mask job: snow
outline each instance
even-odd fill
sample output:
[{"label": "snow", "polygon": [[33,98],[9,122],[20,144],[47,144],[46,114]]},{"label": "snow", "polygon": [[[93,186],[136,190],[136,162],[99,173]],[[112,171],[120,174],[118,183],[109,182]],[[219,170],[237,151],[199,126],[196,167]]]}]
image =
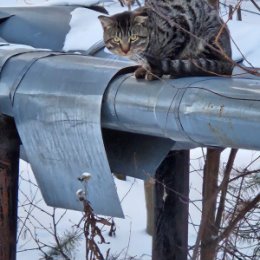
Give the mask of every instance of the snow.
[{"label": "snow", "polygon": [[71,28],[68,34],[67,34],[63,48],[64,51],[80,50],[84,50],[86,51],[92,46],[98,42],[102,40],[103,34],[102,28],[99,21],[97,17],[101,14],[100,13],[82,8],[81,7],[74,10],[71,12],[72,17],[70,23]]},{"label": "snow", "polygon": [[[146,260],[151,259],[151,252],[152,244],[151,237],[145,233],[146,223],[146,215],[143,182],[132,178],[127,178],[127,181],[123,181],[115,180],[119,196],[122,200],[122,205],[125,216],[125,219],[115,219],[117,228],[115,237],[110,237],[106,235],[106,239],[111,243],[104,248],[111,248],[111,252],[116,253],[121,253],[122,260],[125,255],[136,256],[136,259]],[[242,56],[240,50],[252,66],[260,67],[260,15],[255,14],[242,11],[243,22],[234,20],[228,22],[229,27],[233,41],[232,43],[233,59],[240,59]],[[72,50],[87,50],[94,44],[102,39],[102,29],[99,20],[97,19],[98,13],[79,7],[72,12],[72,17],[70,23],[71,28],[65,39],[63,50],[67,51]],[[190,198],[195,201],[190,207],[191,217],[189,221],[198,224],[200,220],[201,194],[201,171],[192,171],[201,168],[202,159],[198,160],[196,159],[201,156],[201,149],[196,149],[191,151],[191,156],[192,168],[191,166]],[[22,160],[20,163],[20,174],[25,178],[29,178],[30,182],[24,181],[20,181],[20,188],[19,203],[22,204],[27,201],[21,191],[27,192],[36,204],[47,212],[51,212],[52,208],[47,206],[43,201],[39,191],[30,183],[35,181],[29,165]],[[61,4],[69,4],[70,1],[74,4],[88,5],[98,1],[84,0],[75,1],[41,0],[0,0],[0,6],[21,6]],[[78,212],[68,211],[65,218],[59,224],[59,230],[61,234],[67,229],[75,225],[80,221],[82,214]],[[46,213],[33,208],[33,213],[42,226],[49,228],[52,220]],[[252,152],[240,150],[238,154],[237,161],[241,167],[247,164],[256,155]],[[20,237],[18,245],[18,251],[35,246],[35,245],[28,234]],[[36,250],[34,251],[26,251],[19,253],[17,259],[22,260],[32,259],[36,260],[40,258],[40,252]],[[40,239],[47,243],[54,243],[47,231],[39,228],[38,233]],[[107,6],[111,14],[125,10],[120,5],[108,1]],[[84,254],[84,240],[80,245],[79,249],[74,258],[80,260],[85,259]],[[196,238],[196,227],[191,227],[189,233],[189,243],[193,244]],[[2,44],[1,48],[31,48],[30,46],[7,44]],[[242,4],[242,8],[251,10],[255,10],[253,4],[245,0]],[[27,216],[27,212],[20,206],[18,215],[22,218]],[[259,183],[260,175],[258,172],[254,177]],[[228,149],[223,154],[223,160],[227,157]],[[58,210],[58,214],[62,214],[63,210]],[[240,52],[236,46],[239,46]]]},{"label": "snow", "polygon": [[[92,5],[97,4],[100,2],[97,0],[74,0],[73,3],[73,5],[89,6]],[[56,5],[71,5],[72,3],[72,1],[68,0],[69,1],[59,0],[53,0],[49,1],[45,1],[46,5],[51,5],[49,6]]]},{"label": "snow", "polygon": [[[101,246],[103,253],[110,247],[112,255],[120,254],[120,259],[124,259],[125,255],[135,257],[136,260],[151,260],[152,238],[146,232],[146,209],[144,195],[144,186],[143,181],[128,177],[126,181],[115,180],[117,191],[122,202],[122,207],[125,215],[125,219],[114,219],[116,226],[116,233],[115,237],[108,237],[108,228],[102,230],[106,240],[110,244]],[[190,204],[190,211],[189,222],[198,225],[200,221],[201,198],[202,182],[201,171],[203,164],[202,149],[199,148],[191,150],[191,153],[190,198],[194,202]],[[39,190],[34,197],[34,187],[30,184],[35,182],[31,169],[29,164],[21,160],[20,165],[20,173],[23,178],[31,180],[30,182],[20,181],[20,190],[27,193],[29,197],[33,197],[38,206],[45,211],[52,213],[52,208],[47,206],[42,199]],[[37,230],[39,239],[48,244],[56,243],[53,238],[43,227],[51,230],[52,224],[52,218],[40,210],[34,209],[32,215],[38,218],[42,226]],[[79,212],[71,211],[67,211],[64,219],[58,223],[60,236],[67,230],[78,224],[83,215]],[[259,156],[259,152],[255,152],[243,150],[239,150],[236,160],[236,167],[243,168],[247,166],[250,161]],[[40,258],[40,252],[36,250],[34,251],[26,251],[18,254],[18,260],[24,260],[30,259],[37,260]],[[28,233],[25,237],[21,236],[18,245],[18,251],[35,246]],[[77,249],[73,254],[77,260],[84,260],[85,250],[84,238]],[[189,230],[189,245],[194,244],[197,233],[197,227],[190,225]],[[224,163],[231,149],[226,149],[223,153],[221,160]],[[28,216],[23,207],[19,207],[19,216],[22,217]],[[19,204],[25,204],[29,201],[24,200],[24,196],[20,192],[19,199]],[[57,212],[57,219],[62,215],[64,211],[60,209]],[[254,167],[259,164],[259,159],[250,167]],[[82,189],[79,193],[84,192]]]},{"label": "snow", "polygon": [[[151,260],[151,251],[152,241],[150,236],[146,232],[146,215],[144,193],[144,185],[142,181],[132,178],[127,178],[127,181],[122,181],[115,179],[118,193],[122,203],[122,207],[125,215],[125,219],[114,219],[116,226],[116,233],[115,237],[108,237],[108,229],[104,230],[103,231],[106,241],[111,244],[101,246],[104,253],[109,247],[114,255],[120,253],[122,258],[126,255],[138,257],[134,259],[147,260]],[[50,213],[52,213],[52,208],[47,206],[42,199],[39,190],[35,193],[36,188],[30,183],[35,183],[35,180],[29,164],[21,160],[20,163],[20,173],[23,178],[30,181],[21,180],[19,185],[20,187],[20,191],[25,191],[32,200],[37,203],[37,206]],[[44,212],[40,210],[34,209],[32,215],[40,220],[41,224],[41,228],[37,229],[39,239],[47,244],[51,244],[55,242],[49,234],[50,233],[42,228],[51,229],[52,225],[52,218]],[[69,229],[79,223],[82,217],[81,212],[68,211],[65,216],[59,224],[59,234],[63,234],[64,231]],[[22,260],[32,259],[37,260],[40,258],[41,252],[37,251],[25,251],[18,254],[17,259]],[[35,243],[30,239],[30,235],[28,233],[25,238],[21,237],[18,244],[18,251],[34,247]],[[75,253],[75,259],[80,260],[84,260],[85,248],[84,239]],[[28,198],[21,193],[19,194],[19,203],[20,205],[28,203]],[[26,207],[19,207],[19,216],[27,217],[27,212],[23,209]],[[57,219],[61,216],[64,211],[60,209],[57,212]],[[79,195],[84,195],[84,190],[78,190]],[[34,225],[39,226],[39,224],[32,219]]]},{"label": "snow", "polygon": [[90,179],[91,178],[91,174],[87,172],[84,172],[81,176],[81,180],[86,181]]},{"label": "snow", "polygon": [[243,56],[240,54],[242,53],[248,62],[244,62],[246,66],[260,67],[260,50],[259,46],[260,40],[260,32],[259,28],[260,20],[259,18],[259,23],[235,21],[232,20],[228,22],[228,26],[230,30],[231,34],[232,42],[232,56],[233,60],[240,60]]},{"label": "snow", "polygon": [[101,1],[95,0],[72,0],[74,1],[69,0],[65,1],[66,0],[0,0],[0,7],[20,6],[42,6],[61,5],[71,5],[71,4],[75,5],[88,6],[90,5],[99,3]]},{"label": "snow", "polygon": [[85,193],[82,189],[80,189],[76,191],[76,194],[79,200],[81,200],[85,199],[86,194]]}]

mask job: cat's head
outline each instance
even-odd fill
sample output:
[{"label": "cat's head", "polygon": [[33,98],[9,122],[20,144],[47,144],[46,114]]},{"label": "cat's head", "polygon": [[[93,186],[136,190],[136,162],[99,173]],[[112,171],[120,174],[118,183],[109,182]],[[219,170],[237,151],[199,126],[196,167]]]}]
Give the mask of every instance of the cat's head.
[{"label": "cat's head", "polygon": [[104,32],[103,36],[106,47],[113,53],[119,55],[128,57],[132,57],[140,53],[144,52],[148,44],[149,38],[147,26],[148,15],[144,12],[134,12],[125,12],[116,14],[112,16],[104,16],[102,15],[98,17],[102,25]]}]

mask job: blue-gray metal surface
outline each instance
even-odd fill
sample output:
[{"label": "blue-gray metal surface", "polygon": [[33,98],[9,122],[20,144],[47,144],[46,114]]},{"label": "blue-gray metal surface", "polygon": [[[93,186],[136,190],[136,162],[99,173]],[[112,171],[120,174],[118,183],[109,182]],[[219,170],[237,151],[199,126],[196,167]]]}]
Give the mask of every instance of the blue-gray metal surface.
[{"label": "blue-gray metal surface", "polygon": [[173,147],[175,143],[174,141],[167,138],[162,138],[154,136],[119,131],[115,131],[108,129],[103,128],[103,138],[107,153],[109,164],[111,168],[112,172],[134,177],[140,179],[146,180],[150,177],[153,177],[158,167],[162,161]]},{"label": "blue-gray metal surface", "polygon": [[[125,73],[122,68],[128,67],[127,71],[132,70],[128,63],[101,59],[78,55],[69,55],[61,53],[23,49],[0,51],[1,76],[0,81],[0,111],[14,117],[19,134],[21,138],[27,159],[31,164],[46,203],[51,206],[75,209],[82,209],[82,205],[77,201],[76,191],[82,186],[78,179],[83,172],[91,173],[92,177],[88,185],[88,197],[95,211],[100,214],[122,217],[122,213],[112,177],[109,164],[114,172],[120,173],[144,179],[154,174],[158,166],[173,145],[174,141],[151,136],[135,135],[116,131],[103,130],[106,148],[105,152],[101,130],[101,106],[103,94],[111,79],[119,73]],[[109,154],[107,159],[106,150]]]},{"label": "blue-gray metal surface", "polygon": [[171,80],[164,79],[159,81],[148,82],[146,81],[137,81],[132,75],[126,75],[117,78],[109,87],[106,93],[103,111],[102,126],[125,131],[147,134],[170,138],[175,141],[187,143],[196,146],[211,146],[240,148],[260,150],[260,140],[257,134],[260,130],[259,117],[260,119],[260,78],[244,75],[243,77],[239,76],[234,76],[230,78],[213,77],[183,78]]},{"label": "blue-gray metal surface", "polygon": [[75,6],[69,6],[35,7],[20,7],[14,8],[2,7],[0,15],[4,16],[11,15],[11,17],[1,22],[0,31],[0,36],[8,42],[12,43],[16,43],[29,45],[38,48],[45,48],[58,51],[62,50],[66,34],[67,34],[70,28],[69,23],[71,16],[71,11],[75,9]]},{"label": "blue-gray metal surface", "polygon": [[[0,88],[2,93],[8,94],[4,103],[10,102],[18,131],[28,158],[47,204],[55,207],[59,207],[82,210],[82,204],[77,200],[76,191],[83,187],[78,179],[83,172],[88,172],[92,175],[87,187],[88,197],[96,213],[121,217],[123,215],[107,159],[102,137],[100,117],[103,94],[110,80],[125,64],[117,63],[113,66],[108,66],[103,60],[87,57],[84,63],[84,57],[77,55],[67,55],[48,52],[27,52],[13,56],[2,69]],[[98,70],[98,79],[94,76]],[[0,95],[2,101],[4,95]],[[68,65],[67,60],[71,60]]]}]

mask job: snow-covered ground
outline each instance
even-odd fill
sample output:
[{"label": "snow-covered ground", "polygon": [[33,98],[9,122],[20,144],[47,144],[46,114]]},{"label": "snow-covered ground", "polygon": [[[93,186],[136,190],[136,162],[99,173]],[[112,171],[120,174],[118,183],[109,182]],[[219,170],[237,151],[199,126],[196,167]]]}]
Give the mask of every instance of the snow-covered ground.
[{"label": "snow-covered ground", "polygon": [[[123,181],[115,180],[117,186],[119,197],[122,198],[122,205],[125,215],[125,219],[115,219],[117,228],[115,237],[105,237],[111,243],[104,248],[111,248],[111,253],[116,254],[121,253],[121,259],[125,259],[125,255],[136,256],[134,259],[151,259],[151,237],[145,233],[146,223],[146,215],[143,182],[132,178],[127,178],[127,181]],[[41,197],[40,192],[31,182],[35,183],[32,172],[28,163],[21,161],[20,166],[20,173],[22,177],[20,180],[20,190],[19,205],[27,204],[28,201],[32,201],[44,211],[36,208],[32,208],[30,204],[19,208],[19,215],[24,221],[29,211],[32,218],[25,222],[29,225],[39,226],[38,228],[30,231],[23,228],[18,240],[18,260],[38,260],[43,255],[37,250],[28,250],[37,247],[36,243],[31,239],[31,235],[50,245],[54,244],[53,236],[50,235],[48,230],[51,230],[52,217],[45,212],[52,212],[52,208],[46,206]],[[228,22],[233,41],[232,47],[234,59],[239,59],[241,55],[240,51],[246,56],[247,60],[256,67],[260,67],[260,14],[250,1],[242,1],[242,9],[250,11],[242,11],[242,22],[234,20]],[[83,49],[88,41],[84,37],[84,8],[77,8],[72,15],[71,24],[71,29],[64,44],[64,50],[77,49]],[[97,2],[84,0],[77,1],[39,0],[0,0],[0,6],[23,6],[40,5],[77,3],[86,4]],[[80,221],[82,214],[78,212],[68,211],[63,219],[59,222],[58,229],[60,236]],[[194,200],[201,198],[201,178],[199,173],[191,173],[190,197]],[[241,167],[250,161],[252,157],[252,152],[240,150],[236,161]],[[95,15],[93,13],[93,24],[92,28],[97,40],[102,37],[102,32]],[[194,149],[191,154],[192,161],[194,169],[200,168],[200,161],[195,159],[201,156],[200,149]],[[78,248],[78,251],[74,253],[74,258],[78,260],[83,260],[85,254],[84,241],[83,239]],[[199,211],[191,204],[190,211],[192,222],[199,224],[200,216]],[[106,3],[113,12],[122,11],[121,6],[111,3]],[[196,236],[196,231],[190,227],[189,236],[189,242],[194,243]],[[59,209],[57,213],[58,217],[65,211]],[[226,4],[237,2],[234,0],[225,1]],[[228,152],[224,151],[223,162]],[[19,222],[19,228],[23,227],[21,222]],[[239,47],[240,52],[234,43]],[[222,12],[225,13],[225,7]]]}]

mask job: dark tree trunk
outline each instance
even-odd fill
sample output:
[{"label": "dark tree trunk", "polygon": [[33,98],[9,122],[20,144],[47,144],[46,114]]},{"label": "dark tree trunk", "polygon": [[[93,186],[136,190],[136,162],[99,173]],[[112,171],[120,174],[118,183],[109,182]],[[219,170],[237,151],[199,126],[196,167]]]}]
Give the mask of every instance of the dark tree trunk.
[{"label": "dark tree trunk", "polygon": [[153,247],[152,260],[187,260],[188,246],[188,207],[189,185],[189,151],[183,151],[171,151],[162,163],[156,172],[155,195],[155,221],[153,243]]},{"label": "dark tree trunk", "polygon": [[19,161],[19,149],[20,143],[19,139],[14,122],[11,118],[5,116],[0,114],[0,260],[16,260],[16,242],[17,220],[17,205],[18,183]]}]

